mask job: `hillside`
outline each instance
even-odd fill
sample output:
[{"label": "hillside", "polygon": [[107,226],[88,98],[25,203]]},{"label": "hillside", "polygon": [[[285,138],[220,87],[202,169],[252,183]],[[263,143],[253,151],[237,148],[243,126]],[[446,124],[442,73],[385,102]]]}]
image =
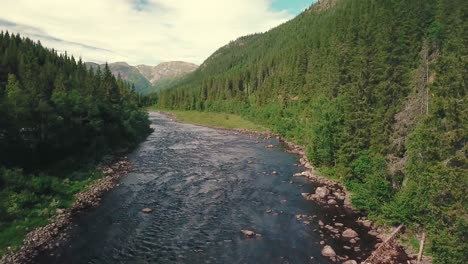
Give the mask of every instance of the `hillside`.
[{"label": "hillside", "polygon": [[[192,63],[177,61],[172,62],[165,62],[161,63],[156,66],[140,65],[136,66],[132,66],[125,62],[117,62],[108,64],[110,70],[116,77],[120,75],[122,79],[134,84],[136,91],[142,94],[148,94],[158,90],[162,90],[166,87],[178,82],[180,78],[196,70],[198,66]],[[105,65],[101,65],[91,62],[84,63],[90,68],[96,69],[100,66],[101,70]]]},{"label": "hillside", "polygon": [[292,20],[265,33],[242,37],[221,48],[211,56],[192,74],[160,94],[159,108],[237,113],[306,146],[308,155],[322,173],[341,181],[353,192],[353,202],[356,207],[368,213],[373,219],[390,224],[405,224],[413,230],[429,232],[429,248],[436,263],[465,263],[467,250],[467,218],[468,160],[466,156],[468,133],[467,84],[466,15],[468,11],[468,2],[460,0],[413,0],[409,1],[363,0],[322,0]]}]

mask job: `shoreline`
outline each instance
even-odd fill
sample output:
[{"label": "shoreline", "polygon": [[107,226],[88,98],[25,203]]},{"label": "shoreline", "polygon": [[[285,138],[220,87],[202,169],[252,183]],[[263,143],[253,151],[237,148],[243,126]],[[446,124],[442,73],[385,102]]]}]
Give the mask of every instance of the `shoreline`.
[{"label": "shoreline", "polygon": [[[292,154],[299,156],[299,164],[295,164],[306,169],[303,172],[294,174],[293,177],[305,177],[310,181],[321,186],[316,189],[315,193],[302,193],[304,200],[312,201],[323,206],[337,206],[337,200],[341,203],[344,208],[350,210],[355,213],[361,213],[353,207],[351,200],[351,192],[341,183],[317,174],[314,168],[309,161],[304,147],[288,140],[281,135],[266,131],[266,132],[242,129],[219,127],[195,124],[195,125],[231,132],[264,137],[265,141],[275,137],[278,141],[286,146],[285,151]],[[364,216],[356,220],[356,223],[371,230],[367,233],[381,242],[376,244],[372,254],[378,250],[379,246],[398,228],[378,225]],[[409,263],[413,263],[408,249],[401,245],[396,241],[391,248],[386,251],[385,257],[401,257],[406,258]],[[162,111],[153,111],[148,112],[155,112],[168,116],[172,122],[187,123],[178,120],[175,114]],[[387,262],[372,262],[375,263],[389,263]],[[300,219],[305,216],[299,216]],[[331,230],[336,232],[336,229]],[[394,263],[398,263],[396,260]]]},{"label": "shoreline", "polygon": [[10,264],[31,263],[38,254],[53,250],[61,246],[68,238],[68,231],[70,230],[75,216],[81,213],[85,213],[85,210],[99,206],[102,196],[109,191],[118,185],[118,180],[128,174],[131,169],[131,165],[127,157],[123,157],[114,161],[108,165],[99,165],[97,168],[102,171],[104,177],[100,178],[95,181],[83,191],[76,194],[76,199],[71,207],[63,209],[57,209],[56,214],[49,219],[49,223],[45,226],[36,228],[27,234],[23,241],[21,248],[17,251],[7,253],[0,259],[0,263],[5,264]]}]

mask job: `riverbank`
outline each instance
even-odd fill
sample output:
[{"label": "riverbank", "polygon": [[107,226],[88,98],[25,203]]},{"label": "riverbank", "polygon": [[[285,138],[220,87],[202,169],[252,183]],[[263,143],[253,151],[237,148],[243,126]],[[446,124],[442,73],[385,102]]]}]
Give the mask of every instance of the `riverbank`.
[{"label": "riverbank", "polygon": [[[338,207],[342,206],[356,213],[358,212],[352,205],[351,198],[351,194],[342,183],[327,178],[318,174],[315,169],[309,161],[304,147],[294,143],[285,138],[280,135],[272,133],[265,129],[258,131],[241,127],[236,127],[236,122],[232,122],[226,118],[221,122],[212,121],[220,118],[225,114],[189,111],[169,111],[164,113],[178,121],[192,124],[250,134],[260,135],[267,139],[274,137],[285,145],[285,151],[299,156],[299,165],[305,169],[303,172],[294,174],[295,177],[306,177],[310,181],[320,185],[313,193],[301,193],[305,200],[309,200],[326,207]],[[360,217],[355,221],[366,228],[371,228],[368,234],[377,238],[380,242],[375,245],[376,249],[391,235],[395,228],[387,226],[378,225],[370,220],[366,217]],[[385,251],[385,261],[393,260],[393,263],[397,263],[409,261],[413,264],[414,260],[408,257],[408,250],[397,243],[392,242],[390,247]],[[325,232],[329,232],[334,233],[337,238],[343,235],[343,227],[339,225],[327,225],[322,222],[321,229]],[[307,215],[298,215],[296,218],[308,222],[314,218]],[[323,252],[323,254],[330,254],[331,259],[336,261],[340,260],[345,261],[335,254],[332,248],[333,255],[328,252]],[[325,251],[330,251],[329,245],[321,244]],[[267,146],[267,148],[273,148],[273,146]],[[237,116],[238,120],[243,118]],[[231,120],[236,120],[235,118],[231,118]],[[249,126],[250,129],[255,126]],[[196,118],[202,116],[204,118]],[[351,238],[351,242],[355,239]],[[187,118],[194,117],[194,119]]]},{"label": "riverbank", "polygon": [[[160,110],[162,112],[170,115],[178,121],[212,128],[222,129],[226,129],[255,132],[268,133],[268,129],[262,126],[256,124],[237,115],[220,113],[203,112],[189,111],[165,110]],[[151,110],[152,111],[160,111],[155,109]]]},{"label": "riverbank", "polygon": [[57,208],[54,216],[50,218],[47,225],[36,228],[27,234],[23,241],[23,245],[17,250],[11,247],[7,248],[7,253],[0,259],[0,263],[5,264],[11,264],[30,263],[35,256],[40,252],[49,251],[60,246],[67,238],[67,231],[70,227],[74,216],[82,212],[86,209],[98,206],[103,195],[117,185],[117,181],[128,173],[132,167],[126,157],[125,157],[106,165],[102,165],[97,168],[104,176],[83,187],[83,191],[76,193],[73,204],[67,208]]}]

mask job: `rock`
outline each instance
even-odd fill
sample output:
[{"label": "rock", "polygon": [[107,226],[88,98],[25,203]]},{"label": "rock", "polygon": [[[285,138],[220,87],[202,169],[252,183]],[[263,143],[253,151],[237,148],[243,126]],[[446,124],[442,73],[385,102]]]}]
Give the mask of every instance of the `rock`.
[{"label": "rock", "polygon": [[348,246],[343,246],[344,249],[349,250],[352,248]]},{"label": "rock", "polygon": [[151,213],[153,210],[154,209],[148,208],[143,208],[142,211],[144,213]]},{"label": "rock", "polygon": [[342,263],[344,264],[358,264],[357,261],[353,260],[348,260],[344,262]]},{"label": "rock", "polygon": [[342,236],[346,238],[354,238],[358,236],[357,232],[356,232],[353,230],[349,228],[347,229],[344,231],[343,230]]},{"label": "rock", "polygon": [[323,255],[321,256],[330,257],[335,257],[336,255],[336,254],[332,247],[327,245],[322,249],[321,254]]},{"label": "rock", "polygon": [[318,187],[315,192],[315,194],[319,196],[320,198],[324,198],[325,197],[329,194],[329,190],[325,187]]},{"label": "rock", "polygon": [[369,235],[374,236],[378,236],[379,234],[377,231],[373,230],[372,230],[368,232]]},{"label": "rock", "polygon": [[254,231],[248,230],[241,230],[242,233],[247,237],[255,237],[257,235]]},{"label": "rock", "polygon": [[342,227],[345,225],[341,223],[335,223],[334,225],[338,227]]},{"label": "rock", "polygon": [[320,240],[320,245],[324,245],[325,243],[326,242],[322,240],[321,242]]},{"label": "rock", "polygon": [[58,208],[56,210],[57,215],[58,214],[62,214],[66,211],[64,209]]},{"label": "rock", "polygon": [[274,145],[270,145],[272,144],[268,145],[265,147],[271,149],[274,148]]},{"label": "rock", "polygon": [[313,169],[313,166],[308,162],[307,161],[304,165],[304,167],[309,169]]},{"label": "rock", "polygon": [[334,199],[330,199],[327,201],[327,204],[332,205],[338,204],[337,203]]},{"label": "rock", "polygon": [[354,239],[351,239],[349,242],[352,244],[354,244],[358,242]]},{"label": "rock", "polygon": [[324,226],[324,225],[323,221],[319,220],[318,222],[319,226]]},{"label": "rock", "polygon": [[339,200],[344,200],[345,199],[345,195],[342,194],[338,192],[334,192],[333,195]]},{"label": "rock", "polygon": [[360,223],[364,226],[370,228],[372,225],[372,221],[368,220],[360,220],[359,223]]},{"label": "rock", "polygon": [[272,172],[273,175],[277,175],[278,173],[275,171]]},{"label": "rock", "polygon": [[269,214],[273,212],[272,211],[271,209],[267,209],[269,210],[265,210],[267,211],[265,212]]}]

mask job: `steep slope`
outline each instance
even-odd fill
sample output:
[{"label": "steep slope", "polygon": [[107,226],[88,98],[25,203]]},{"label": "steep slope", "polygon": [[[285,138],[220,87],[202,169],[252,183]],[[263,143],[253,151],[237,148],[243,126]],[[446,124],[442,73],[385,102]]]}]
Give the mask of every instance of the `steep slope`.
[{"label": "steep slope", "polygon": [[373,218],[393,224],[404,223],[415,228],[425,227],[429,232],[430,249],[437,263],[463,263],[467,253],[467,201],[465,193],[468,186],[467,142],[468,137],[467,80],[466,20],[468,2],[460,0],[395,0],[322,0],[294,19],[265,33],[242,37],[221,48],[211,56],[193,73],[170,89],[161,92],[159,106],[165,108],[230,112],[237,113],[266,126],[307,146],[308,157],[327,174],[343,181],[353,193],[353,202],[356,207],[369,213]]},{"label": "steep slope", "polygon": [[196,70],[199,67],[195,64],[186,62],[178,61],[174,61],[170,62],[163,62],[156,66],[140,65],[136,66],[142,75],[148,80],[158,89],[166,86],[177,79],[186,75]]}]

